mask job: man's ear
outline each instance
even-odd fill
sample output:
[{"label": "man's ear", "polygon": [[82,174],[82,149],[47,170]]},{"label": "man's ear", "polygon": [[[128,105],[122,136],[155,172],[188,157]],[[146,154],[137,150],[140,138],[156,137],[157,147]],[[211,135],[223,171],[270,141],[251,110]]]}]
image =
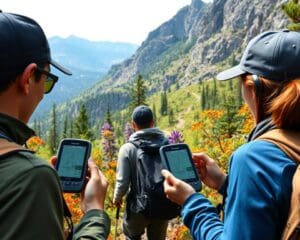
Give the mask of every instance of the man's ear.
[{"label": "man's ear", "polygon": [[155,120],[153,120],[155,119],[151,120],[150,126],[151,128],[155,127]]},{"label": "man's ear", "polygon": [[134,131],[138,130],[137,129],[137,126],[135,122],[133,121],[131,121],[131,125]]},{"label": "man's ear", "polygon": [[37,66],[35,63],[31,63],[26,67],[21,75],[20,74],[19,81],[19,86],[21,91],[25,94],[29,94],[30,89],[30,85],[35,81],[35,73]]}]

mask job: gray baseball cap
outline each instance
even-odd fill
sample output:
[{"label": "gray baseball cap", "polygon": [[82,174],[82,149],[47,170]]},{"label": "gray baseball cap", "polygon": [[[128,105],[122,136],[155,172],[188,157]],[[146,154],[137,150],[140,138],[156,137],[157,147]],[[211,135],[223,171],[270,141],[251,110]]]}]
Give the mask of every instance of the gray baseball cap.
[{"label": "gray baseball cap", "polygon": [[264,32],[253,38],[248,44],[238,65],[231,68],[220,73],[216,76],[217,80],[228,80],[246,73],[254,74],[278,82],[285,81],[300,77],[300,33],[283,29],[282,31],[272,31]]}]

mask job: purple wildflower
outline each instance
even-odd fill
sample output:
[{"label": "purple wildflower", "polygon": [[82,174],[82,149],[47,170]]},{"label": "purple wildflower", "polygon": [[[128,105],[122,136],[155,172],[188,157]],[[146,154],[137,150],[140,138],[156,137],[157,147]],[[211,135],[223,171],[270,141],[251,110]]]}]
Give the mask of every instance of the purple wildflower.
[{"label": "purple wildflower", "polygon": [[102,144],[104,156],[104,159],[107,161],[112,161],[115,159],[117,150],[115,142],[115,137],[112,126],[108,123],[104,123],[104,124],[101,129],[102,140]]},{"label": "purple wildflower", "polygon": [[113,131],[113,129],[111,125],[109,123],[105,122],[101,129],[101,133],[106,130]]},{"label": "purple wildflower", "polygon": [[184,141],[183,136],[179,131],[175,130],[173,130],[170,135],[169,138],[169,142],[170,144],[183,143]]},{"label": "purple wildflower", "polygon": [[130,136],[134,133],[134,131],[130,123],[128,121],[125,125],[124,131],[124,135],[127,142],[128,141]]}]

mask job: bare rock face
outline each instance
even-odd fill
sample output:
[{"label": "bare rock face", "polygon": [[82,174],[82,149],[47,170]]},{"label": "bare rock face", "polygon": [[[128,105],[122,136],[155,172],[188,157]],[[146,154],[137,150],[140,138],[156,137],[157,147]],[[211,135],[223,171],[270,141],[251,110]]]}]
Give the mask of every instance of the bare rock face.
[{"label": "bare rock face", "polygon": [[144,80],[148,82],[150,92],[162,91],[167,89],[175,82],[178,87],[214,77],[216,73],[230,66],[238,63],[242,52],[249,40],[259,33],[268,30],[276,30],[284,28],[288,25],[288,20],[281,10],[281,0],[215,0],[211,3],[205,3],[200,0],[192,0],[190,5],[184,7],[171,19],[152,31],[133,55],[122,63],[112,66],[106,78],[93,88],[94,95],[91,97],[88,92],[85,98],[89,100],[92,106],[91,113],[96,118],[103,118],[103,109],[110,105],[112,111],[126,107],[129,102],[128,84],[136,78],[137,74],[141,74]]},{"label": "bare rock face", "polygon": [[[249,40],[262,31],[278,29],[284,28],[287,24],[287,19],[283,14],[280,8],[281,0],[216,0],[212,3],[207,4],[199,0],[192,0],[191,4],[183,8],[171,19],[150,33],[147,38],[131,58],[112,68],[109,74],[113,83],[125,83],[133,79],[137,73],[143,73],[146,68],[151,71],[151,67],[159,60],[163,59],[163,55],[169,51],[173,51],[174,46],[179,43],[188,44],[192,42],[188,55],[188,63],[184,69],[185,73],[181,74],[182,78],[178,77],[179,81],[184,81],[193,79],[195,75],[195,70],[199,69],[197,78],[206,77],[211,77],[218,68],[216,65],[227,59],[234,54],[233,58],[239,59],[241,52]],[[164,81],[164,76],[162,76],[162,81]]]}]

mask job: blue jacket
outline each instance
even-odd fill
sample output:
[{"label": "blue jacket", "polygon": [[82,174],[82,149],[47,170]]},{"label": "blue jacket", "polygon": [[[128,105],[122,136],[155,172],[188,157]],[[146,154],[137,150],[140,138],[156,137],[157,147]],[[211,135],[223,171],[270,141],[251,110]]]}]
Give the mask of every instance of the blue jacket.
[{"label": "blue jacket", "polygon": [[216,208],[201,194],[195,193],[187,199],[183,207],[182,215],[185,225],[189,227],[192,234],[195,239],[222,239],[226,240],[269,239],[275,240],[280,238],[286,222],[290,203],[292,177],[296,169],[296,165],[285,153],[272,143],[260,140],[254,140],[240,147],[232,156],[230,162],[230,171],[224,189],[224,193],[226,196],[224,210],[224,223],[220,221]]}]

